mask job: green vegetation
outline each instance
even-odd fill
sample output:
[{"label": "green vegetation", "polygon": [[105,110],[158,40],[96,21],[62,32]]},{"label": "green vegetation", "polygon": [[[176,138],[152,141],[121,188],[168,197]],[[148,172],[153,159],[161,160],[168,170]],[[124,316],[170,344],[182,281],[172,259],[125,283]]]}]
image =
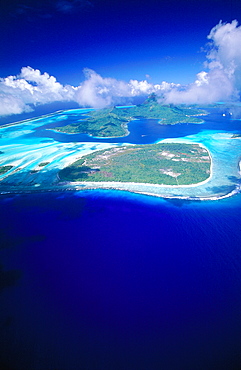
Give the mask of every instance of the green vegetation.
[{"label": "green vegetation", "polygon": [[56,131],[73,134],[84,133],[97,137],[116,137],[127,136],[129,132],[128,133],[127,126],[128,122],[133,118],[129,117],[125,117],[119,114],[120,109],[114,108],[108,109],[107,108],[89,112],[87,118],[83,120],[76,122],[63,127],[59,127],[55,128]]},{"label": "green vegetation", "polygon": [[117,147],[105,150],[98,151],[83,157],[71,165],[61,170],[59,173],[60,180],[65,181],[106,181],[146,183],[172,185],[181,185],[194,184],[203,181],[209,177],[211,160],[207,150],[197,144],[167,143],[160,144],[140,145]]},{"label": "green vegetation", "polygon": [[184,106],[162,105],[158,103],[157,98],[155,94],[151,94],[150,96],[143,104],[126,109],[123,109],[123,113],[120,114],[130,113],[128,114],[135,118],[137,117],[141,117],[149,119],[158,119],[160,124],[169,124],[173,125],[179,123],[200,123],[204,122],[200,119],[192,116],[197,115],[204,115],[208,113],[203,110],[195,109],[190,107]]},{"label": "green vegetation", "polygon": [[51,162],[43,162],[39,164],[39,167],[43,167],[49,164]]},{"label": "green vegetation", "polygon": [[127,108],[106,108],[89,112],[86,118],[74,123],[61,127],[56,127],[55,130],[60,132],[73,134],[84,133],[97,137],[119,137],[128,135],[127,124],[132,120],[137,118],[158,119],[161,124],[193,123],[200,123],[204,122],[199,118],[191,117],[195,115],[204,115],[208,113],[203,110],[182,106],[162,105],[158,103],[155,94],[152,94],[143,104]]},{"label": "green vegetation", "polygon": [[0,166],[0,175],[3,175],[4,174],[13,168],[13,166],[9,165],[7,166]]}]

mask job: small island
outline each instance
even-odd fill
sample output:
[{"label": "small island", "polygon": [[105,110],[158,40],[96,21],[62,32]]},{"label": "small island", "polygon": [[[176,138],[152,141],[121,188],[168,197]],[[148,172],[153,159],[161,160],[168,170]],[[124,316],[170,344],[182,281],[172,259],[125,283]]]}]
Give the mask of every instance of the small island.
[{"label": "small island", "polygon": [[6,165],[4,166],[0,166],[0,175],[2,175],[6,173],[14,167],[15,166],[10,165]]},{"label": "small island", "polygon": [[198,144],[170,143],[157,143],[159,144],[139,145],[127,145],[98,151],[84,156],[79,160],[64,168],[59,173],[59,181],[80,182],[128,182],[177,186],[184,185],[197,184],[208,179],[211,171],[211,158],[209,152],[202,146]]},{"label": "small island", "polygon": [[39,167],[44,167],[50,163],[51,162],[43,162],[39,164]]},{"label": "small island", "polygon": [[116,108],[106,108],[98,110],[89,112],[87,117],[76,122],[62,127],[55,127],[54,130],[59,132],[71,134],[75,134],[84,133],[94,137],[119,137],[126,136],[130,133],[127,128],[127,124],[132,120],[131,116],[128,117],[121,114],[120,109]]},{"label": "small island", "polygon": [[120,137],[129,135],[128,127],[128,123],[133,120],[138,118],[157,119],[161,125],[174,125],[180,123],[202,123],[203,120],[193,116],[199,116],[209,114],[205,111],[194,107],[181,106],[163,105],[158,103],[157,98],[155,94],[151,94],[147,100],[142,104],[135,106],[120,109],[116,107],[110,108],[106,108],[88,112],[88,114],[85,118],[65,126],[55,127],[54,130],[62,133],[75,134],[85,133],[95,137],[105,138],[106,137]]}]

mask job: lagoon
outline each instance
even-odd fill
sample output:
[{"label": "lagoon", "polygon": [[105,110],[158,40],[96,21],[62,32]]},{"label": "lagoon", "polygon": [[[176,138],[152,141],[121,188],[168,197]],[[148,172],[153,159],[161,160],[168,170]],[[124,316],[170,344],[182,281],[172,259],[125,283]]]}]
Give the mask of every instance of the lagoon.
[{"label": "lagoon", "polygon": [[[223,115],[222,108],[210,108],[208,116],[201,116],[205,123],[197,124],[184,123],[175,125],[159,125],[158,120],[148,119],[140,119],[132,121],[127,125],[130,132],[129,136],[118,138],[97,138],[84,134],[66,134],[53,131],[54,127],[71,123],[83,119],[82,115],[88,113],[88,109],[80,109],[61,111],[5,127],[0,127],[1,141],[1,166],[14,166],[8,173],[0,176],[0,191],[5,192],[32,191],[41,190],[60,190],[57,178],[58,171],[85,155],[97,150],[121,146],[128,144],[145,144],[161,142],[166,143],[172,142],[193,143],[204,145],[210,152],[212,159],[212,174],[209,181],[195,187],[175,187],[153,186],[149,184],[119,183],[107,184],[103,182],[98,184],[99,188],[111,188],[149,194],[164,197],[200,199],[216,199],[234,194],[240,191],[240,170],[239,166],[240,154],[240,138],[232,138],[232,134],[238,134],[241,130],[241,121],[232,119],[231,115]],[[87,189],[96,188],[97,184],[89,182],[76,187],[76,184],[62,184],[62,189]],[[40,162],[50,162],[43,168],[39,167]]]}]

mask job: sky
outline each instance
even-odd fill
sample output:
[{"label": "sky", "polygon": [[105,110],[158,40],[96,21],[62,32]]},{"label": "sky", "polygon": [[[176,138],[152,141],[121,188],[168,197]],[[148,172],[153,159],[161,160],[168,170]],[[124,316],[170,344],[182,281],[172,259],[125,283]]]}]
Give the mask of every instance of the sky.
[{"label": "sky", "polygon": [[38,106],[60,101],[75,102],[79,105],[100,108],[115,104],[131,103],[137,97],[156,92],[161,102],[179,104],[208,103],[220,100],[240,100],[241,80],[241,9],[240,0],[127,0],[9,0],[0,2],[0,116],[16,115],[33,110]]}]

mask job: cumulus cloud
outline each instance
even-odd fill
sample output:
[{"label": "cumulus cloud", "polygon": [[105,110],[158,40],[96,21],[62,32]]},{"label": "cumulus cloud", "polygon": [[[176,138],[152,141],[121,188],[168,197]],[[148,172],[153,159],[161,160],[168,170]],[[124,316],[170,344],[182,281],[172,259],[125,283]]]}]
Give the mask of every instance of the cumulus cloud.
[{"label": "cumulus cloud", "polygon": [[208,37],[209,41],[209,50],[207,54],[207,60],[204,65],[207,71],[203,71],[198,74],[195,82],[185,87],[179,88],[175,88],[168,92],[164,96],[164,101],[167,103],[172,103],[177,104],[184,103],[188,104],[193,103],[210,103],[221,100],[225,101],[233,99],[238,99],[241,86],[241,28],[236,20],[235,20],[230,23],[222,23],[222,21],[212,29]]},{"label": "cumulus cloud", "polygon": [[16,114],[29,111],[36,105],[44,104],[59,101],[72,101],[76,102],[81,106],[100,108],[112,105],[125,103],[135,96],[145,96],[153,92],[167,91],[177,85],[165,83],[153,85],[147,82],[146,80],[142,81],[132,80],[126,82],[112,78],[105,78],[101,76],[94,71],[89,69],[84,69],[85,79],[78,87],[67,85],[64,86],[58,82],[54,76],[50,76],[47,72],[41,73],[39,69],[34,69],[30,67],[23,67],[19,76],[9,76],[5,78],[0,78],[0,102],[2,102],[0,110],[0,115]]},{"label": "cumulus cloud", "polygon": [[238,22],[235,20],[230,23],[224,23],[220,20],[219,24],[212,28],[208,36],[209,42],[205,65],[204,63],[205,70],[198,73],[194,82],[186,86],[164,82],[154,85],[145,80],[143,81],[131,80],[127,83],[107,78],[103,78],[93,71],[87,70],[86,75],[86,80],[79,88],[77,95],[77,100],[80,104],[101,107],[112,104],[118,103],[118,98],[125,97],[131,97],[148,94],[155,92],[160,96],[160,102],[166,103],[183,104],[195,104],[210,103],[218,101],[238,100],[241,87],[241,26],[238,26]]},{"label": "cumulus cloud", "polygon": [[56,101],[72,101],[75,94],[76,88],[69,86],[64,86],[57,82],[55,77],[51,76],[47,73],[42,74],[39,70],[28,67],[23,67],[20,74],[17,76],[9,76],[5,78],[0,78],[0,115],[15,114],[30,111],[32,106],[49,103]]},{"label": "cumulus cloud", "polygon": [[[29,111],[37,105],[60,101],[71,101],[76,102],[81,106],[100,108],[108,106],[126,103],[130,103],[134,97],[142,96],[146,96],[154,92],[160,97],[160,101],[164,103],[185,104],[194,104],[211,103],[217,101],[227,101],[233,99],[238,99],[241,88],[241,26],[238,26],[238,22],[235,20],[230,23],[220,23],[213,28],[208,36],[209,44],[205,66],[206,70],[198,73],[196,79],[193,83],[186,86],[182,86],[178,84],[163,82],[159,84],[152,84],[146,80],[140,81],[132,79],[128,82],[123,81],[101,76],[91,69],[84,69],[85,80],[80,85],[76,87],[68,85],[64,86],[58,82],[54,76],[50,76],[47,72],[42,73],[37,69],[29,67],[23,67],[20,74],[16,76],[9,76],[5,78],[0,78],[0,115],[16,114]],[[77,2],[72,1],[73,4]]]},{"label": "cumulus cloud", "polygon": [[98,74],[94,71],[86,68],[84,72],[86,79],[78,88],[75,95],[75,99],[80,105],[93,107],[98,108],[102,108],[111,105],[116,104],[120,104],[126,101],[127,98],[131,98],[142,95],[144,96],[149,94],[153,92],[158,92],[164,90],[170,89],[170,87],[175,85],[164,82],[161,84],[156,84],[154,85],[149,83],[145,80],[143,81],[131,80],[127,82],[122,81],[111,78],[104,78]]},{"label": "cumulus cloud", "polygon": [[162,99],[165,103],[182,104],[195,104],[212,103],[218,101],[228,101],[231,97],[236,98],[236,90],[235,90],[232,82],[224,72],[219,68],[215,68],[209,72],[200,72],[197,76],[196,81],[186,87],[174,88],[165,93]]},{"label": "cumulus cloud", "polygon": [[222,69],[231,80],[233,78],[234,86],[239,89],[241,88],[241,26],[238,26],[237,20],[234,20],[230,23],[224,24],[221,22],[216,26],[212,29],[208,37],[211,41],[211,49],[207,56],[208,60],[208,66],[211,70],[217,68]]},{"label": "cumulus cloud", "polygon": [[125,94],[129,96],[129,92],[126,83],[112,78],[104,78],[102,77],[94,71],[89,69],[85,69],[84,72],[86,78],[84,82],[79,86],[76,95],[76,100],[80,105],[101,108],[110,105],[119,98]]},{"label": "cumulus cloud", "polygon": [[0,115],[5,116],[3,115],[19,114],[23,112],[27,112],[32,111],[31,107],[25,104],[22,99],[19,98],[11,95],[9,94],[0,94]]}]

